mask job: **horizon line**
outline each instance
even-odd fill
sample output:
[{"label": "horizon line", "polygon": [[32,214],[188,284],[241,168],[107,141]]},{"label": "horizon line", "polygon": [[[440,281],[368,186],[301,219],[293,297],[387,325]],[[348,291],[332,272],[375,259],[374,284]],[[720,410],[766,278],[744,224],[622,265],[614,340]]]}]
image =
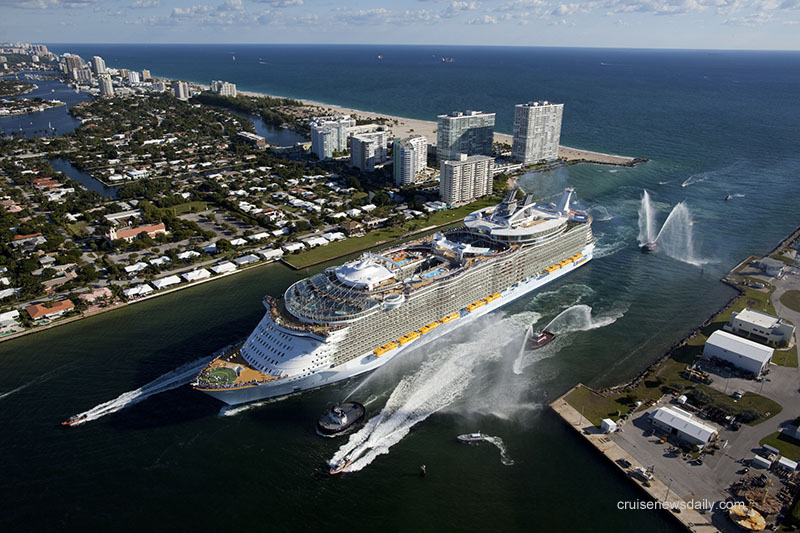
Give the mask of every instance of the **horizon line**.
[{"label": "horizon line", "polygon": [[[217,43],[187,42],[98,42],[59,41],[61,42],[41,42],[47,46],[70,45],[164,45],[175,46],[179,45],[190,46],[325,46],[404,47],[438,47],[479,48],[526,48],[559,49],[617,50],[668,51],[728,52],[800,52],[800,48],[794,49],[744,48],[695,48],[661,47],[609,46],[562,45],[558,46],[544,45],[468,44],[425,43],[421,44],[391,43],[282,43],[260,42],[221,42]],[[39,44],[31,41],[30,44]]]}]

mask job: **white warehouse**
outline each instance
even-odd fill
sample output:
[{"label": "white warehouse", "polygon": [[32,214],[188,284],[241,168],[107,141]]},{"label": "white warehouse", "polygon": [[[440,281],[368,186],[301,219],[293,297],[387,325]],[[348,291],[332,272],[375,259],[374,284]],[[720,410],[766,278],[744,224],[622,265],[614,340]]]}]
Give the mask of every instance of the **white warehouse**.
[{"label": "white warehouse", "polygon": [[714,357],[728,362],[741,369],[756,375],[760,375],[771,360],[773,353],[773,349],[730,333],[718,330],[711,335],[706,342],[703,353],[703,357]]},{"label": "white warehouse", "polygon": [[697,420],[689,413],[678,408],[662,407],[654,412],[651,416],[651,421],[653,425],[667,432],[672,436],[680,440],[703,447],[711,440],[716,438],[718,434],[717,430],[712,427]]}]

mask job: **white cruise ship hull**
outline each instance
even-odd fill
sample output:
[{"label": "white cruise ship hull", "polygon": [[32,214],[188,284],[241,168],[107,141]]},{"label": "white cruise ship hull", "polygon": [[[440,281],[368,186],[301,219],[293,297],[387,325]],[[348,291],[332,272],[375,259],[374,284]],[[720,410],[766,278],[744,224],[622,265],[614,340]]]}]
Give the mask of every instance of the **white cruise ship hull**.
[{"label": "white cruise ship hull", "polygon": [[325,386],[372,371],[386,364],[391,360],[441,337],[466,324],[471,323],[485,315],[491,313],[532,292],[567,275],[592,259],[594,245],[590,244],[582,250],[583,258],[551,273],[530,277],[514,284],[501,292],[501,297],[451,322],[442,325],[427,334],[377,358],[371,351],[338,366],[330,368],[324,368],[301,377],[289,377],[258,385],[238,388],[209,390],[199,389],[204,392],[229,405],[237,405],[287,395],[298,392]]}]

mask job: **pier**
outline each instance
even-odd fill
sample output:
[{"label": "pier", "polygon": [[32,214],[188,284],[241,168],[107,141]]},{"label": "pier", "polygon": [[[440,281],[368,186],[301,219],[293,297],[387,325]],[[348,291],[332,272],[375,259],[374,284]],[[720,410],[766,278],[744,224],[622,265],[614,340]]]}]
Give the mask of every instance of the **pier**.
[{"label": "pier", "polygon": [[[677,520],[690,531],[701,533],[712,533],[720,531],[710,521],[710,515],[704,514],[692,508],[693,504],[683,498],[670,486],[654,475],[652,480],[645,484],[633,477],[632,473],[637,468],[648,468],[639,462],[614,442],[567,402],[565,398],[574,390],[584,385],[578,384],[563,395],[550,404],[551,409],[558,415],[583,438],[646,493],[651,497],[654,502],[660,502],[661,508]],[[625,461],[629,463],[629,467],[622,466]]]}]

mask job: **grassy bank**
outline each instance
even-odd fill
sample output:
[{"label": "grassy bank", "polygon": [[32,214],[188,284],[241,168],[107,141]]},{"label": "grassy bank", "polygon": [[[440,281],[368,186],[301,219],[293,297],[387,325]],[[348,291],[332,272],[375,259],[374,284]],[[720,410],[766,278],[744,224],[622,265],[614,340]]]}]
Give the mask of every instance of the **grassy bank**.
[{"label": "grassy bank", "polygon": [[388,244],[411,236],[433,226],[440,226],[458,222],[471,212],[496,204],[496,199],[488,198],[454,209],[439,211],[431,215],[424,221],[414,220],[402,225],[383,228],[370,232],[363,236],[334,242],[327,245],[284,257],[284,261],[294,268],[301,269],[370,248],[380,244]]},{"label": "grassy bank", "polygon": [[762,439],[760,445],[768,445],[780,450],[782,456],[784,456],[793,461],[800,461],[800,442],[789,437],[784,436],[782,432],[775,432]]}]

